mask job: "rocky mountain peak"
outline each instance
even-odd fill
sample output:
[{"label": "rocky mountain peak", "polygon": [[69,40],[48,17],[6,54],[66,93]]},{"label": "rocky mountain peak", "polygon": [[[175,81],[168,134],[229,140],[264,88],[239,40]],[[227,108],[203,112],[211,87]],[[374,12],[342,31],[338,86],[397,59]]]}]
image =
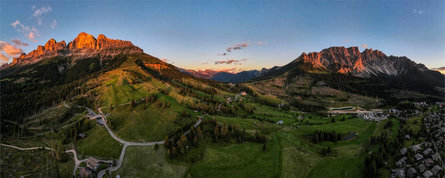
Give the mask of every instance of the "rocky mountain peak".
[{"label": "rocky mountain peak", "polygon": [[370,49],[365,49],[362,54],[363,55],[365,59],[370,60],[382,58],[387,58],[387,56],[382,52],[378,50],[372,50],[372,48]]},{"label": "rocky mountain peak", "polygon": [[44,46],[38,46],[37,49],[27,54],[23,54],[19,57],[13,59],[11,65],[20,64],[28,64],[36,62],[44,58],[58,56],[70,56],[74,58],[80,58],[91,57],[96,55],[101,54],[101,56],[114,56],[123,53],[129,54],[134,53],[143,53],[142,49],[135,46],[129,41],[125,41],[121,40],[107,38],[104,34],[99,34],[97,40],[94,36],[84,32],[81,32],[74,40],[67,44],[63,41],[58,42],[54,39],[50,39]]},{"label": "rocky mountain peak", "polygon": [[366,49],[362,52],[360,52],[358,47],[351,47],[347,48],[343,47],[331,47],[318,52],[312,52],[308,54],[304,53],[297,58],[296,62],[310,63],[313,67],[325,70],[342,73],[350,73],[357,76],[364,77],[376,76],[381,74],[392,75],[398,75],[406,72],[412,69],[423,70],[427,70],[424,66],[417,64],[405,57],[396,57],[392,56],[390,57],[378,50]]},{"label": "rocky mountain peak", "polygon": [[81,32],[73,41],[69,43],[69,48],[70,50],[83,49],[96,49],[97,41],[94,36],[86,33],[85,32]]}]

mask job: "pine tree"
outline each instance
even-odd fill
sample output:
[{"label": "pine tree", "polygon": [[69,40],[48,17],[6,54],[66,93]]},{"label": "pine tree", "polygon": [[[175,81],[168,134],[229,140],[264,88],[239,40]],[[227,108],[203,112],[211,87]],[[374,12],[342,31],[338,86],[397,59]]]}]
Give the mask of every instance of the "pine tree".
[{"label": "pine tree", "polygon": [[198,137],[199,136],[195,135],[193,140],[193,144],[194,146],[198,146],[199,142],[198,144]]},{"label": "pine tree", "polygon": [[266,151],[267,148],[266,143],[266,141],[263,145],[263,151]]},{"label": "pine tree", "polygon": [[157,143],[154,145],[154,149],[157,150],[158,150],[159,146]]}]

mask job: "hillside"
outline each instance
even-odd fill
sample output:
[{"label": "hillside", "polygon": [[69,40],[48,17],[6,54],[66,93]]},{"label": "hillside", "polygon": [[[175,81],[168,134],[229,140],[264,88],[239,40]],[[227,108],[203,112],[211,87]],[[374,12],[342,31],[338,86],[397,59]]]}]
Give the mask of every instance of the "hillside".
[{"label": "hillside", "polygon": [[[377,50],[367,49],[360,53],[357,47],[346,48],[342,47],[332,47],[323,50],[320,52],[304,53],[292,62],[275,70],[270,71],[254,79],[251,83],[256,89],[261,90],[265,93],[271,90],[279,90],[282,96],[288,96],[288,101],[292,103],[295,102],[295,106],[310,105],[303,107],[316,108],[324,108],[331,105],[344,105],[349,103],[353,103],[363,107],[367,105],[374,105],[382,102],[394,104],[403,99],[418,100],[426,99],[433,100],[443,100],[444,86],[444,76],[438,72],[427,69],[424,65],[416,63],[405,57],[388,56],[382,52]],[[353,97],[362,103],[352,102]],[[359,99],[355,96],[363,96]],[[321,99],[325,103],[319,103]],[[364,99],[370,97],[375,99]],[[280,79],[278,83],[275,80]],[[384,98],[387,100],[378,100]],[[369,101],[378,101],[377,103]]]},{"label": "hillside", "polygon": [[201,78],[213,80],[221,82],[232,83],[239,83],[248,81],[254,78],[260,76],[261,72],[257,70],[253,70],[243,71],[236,73],[232,73],[223,71],[209,70],[211,69],[203,70],[197,70],[183,69],[184,72],[192,75],[198,78]]},{"label": "hillside", "polygon": [[[2,120],[12,120],[19,123],[24,123],[26,118],[65,101],[76,105],[87,106],[91,108],[105,104],[106,106],[124,103],[164,90],[172,91],[171,97],[175,97],[182,102],[200,100],[209,95],[204,93],[215,93],[226,88],[222,84],[202,79],[196,79],[192,76],[181,72],[175,67],[149,55],[143,53],[142,50],[128,42],[117,40],[107,41],[105,35],[99,35],[98,39],[86,33],[80,33],[78,37],[67,45],[60,48],[54,48],[53,44],[64,44],[64,42],[57,43],[52,39],[48,41],[44,47],[40,46],[35,50],[18,58],[15,58],[13,64],[0,71],[2,76],[1,85]],[[15,129],[2,129],[2,132],[13,133]],[[2,128],[14,127],[3,121]],[[183,96],[193,92],[193,97]],[[192,103],[198,106],[199,103]]]},{"label": "hillside", "polygon": [[[363,78],[311,68],[300,68],[306,65],[297,65],[297,69],[312,69],[304,72],[292,69],[293,64],[261,71],[260,75],[263,79],[234,85],[195,77],[174,66],[143,52],[128,42],[116,40],[110,45],[103,45],[93,36],[81,33],[79,37],[61,50],[52,51],[51,45],[41,48],[44,52],[25,54],[13,64],[1,70],[1,113],[2,141],[1,158],[1,176],[67,177],[87,174],[99,177],[151,177],[230,177],[234,175],[241,177],[360,177],[368,169],[363,163],[370,158],[369,151],[377,148],[371,144],[375,137],[386,133],[392,142],[400,136],[403,144],[405,130],[399,131],[399,121],[386,119],[381,122],[371,122],[350,114],[341,114],[334,116],[326,114],[327,107],[350,105],[372,108],[382,107],[383,103],[377,98],[358,93],[351,83],[358,83],[358,87],[367,87],[373,83]],[[382,168],[382,173],[389,174],[390,169]],[[90,166],[97,160],[98,167]]]}]

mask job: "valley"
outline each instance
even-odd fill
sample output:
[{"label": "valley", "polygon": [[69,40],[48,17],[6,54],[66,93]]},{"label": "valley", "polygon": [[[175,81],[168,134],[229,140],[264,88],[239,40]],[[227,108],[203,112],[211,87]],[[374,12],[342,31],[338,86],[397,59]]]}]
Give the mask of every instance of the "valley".
[{"label": "valley", "polygon": [[[431,83],[444,77],[411,61],[407,68],[423,77],[407,81],[423,87],[405,87],[405,72],[395,76],[384,75],[384,71],[359,69],[343,74],[350,63],[342,68],[335,67],[334,60],[353,52],[357,59],[380,60],[375,56],[384,56],[383,61],[409,60],[404,58],[388,57],[379,51],[367,50],[361,54],[354,48],[330,48],[319,53],[304,54],[287,65],[266,72],[251,79],[234,84],[199,78],[184,72],[175,66],[143,52],[140,48],[127,41],[109,39],[102,35],[97,37],[81,32],[73,42],[60,44],[53,39],[36,51],[15,59],[14,63],[1,70],[2,103],[1,134],[1,177],[231,177],[387,177],[398,174],[402,168],[395,165],[400,156],[399,149],[418,144],[435,143],[434,153],[444,158],[444,105],[439,83]],[[312,56],[324,56],[329,65],[324,66],[311,65]],[[443,162],[439,159],[431,164],[437,165],[435,176],[443,176]],[[348,109],[355,112],[329,112],[333,108]],[[400,94],[403,89],[417,97]],[[379,77],[368,77],[379,71]],[[434,138],[430,131],[434,123]],[[410,160],[411,165],[422,163]],[[367,110],[361,115],[357,110]]]}]

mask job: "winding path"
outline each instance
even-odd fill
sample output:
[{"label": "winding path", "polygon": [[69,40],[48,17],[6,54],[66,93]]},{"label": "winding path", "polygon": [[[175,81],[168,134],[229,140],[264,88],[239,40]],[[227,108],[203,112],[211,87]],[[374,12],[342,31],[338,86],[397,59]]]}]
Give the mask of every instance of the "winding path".
[{"label": "winding path", "polygon": [[[43,148],[47,150],[54,151],[54,149],[53,148],[45,147],[33,147],[25,148],[19,147],[12,145],[5,144],[1,144],[1,146],[3,146],[19,150],[24,151],[34,150],[41,149]],[[75,163],[75,167],[73,171],[73,175],[75,175],[77,169],[80,164],[81,163],[86,161],[88,159],[78,160],[77,153],[74,149],[70,149],[72,150],[68,150],[64,151],[67,153],[71,153],[73,154],[73,158]],[[103,160],[99,160],[103,162],[109,162],[104,160]]]},{"label": "winding path", "polygon": [[71,153],[73,154],[73,158],[75,162],[75,166],[73,171],[73,175],[77,174],[76,173],[76,171],[78,167],[81,163],[86,161],[87,160],[89,159],[78,160],[77,153],[75,150],[76,149],[73,149],[65,151],[67,153]]},{"label": "winding path", "polygon": [[[157,144],[159,145],[164,144],[164,141],[146,142],[132,142],[126,141],[116,136],[108,126],[106,120],[106,116],[102,111],[103,108],[108,108],[106,107],[99,107],[98,110],[101,116],[104,126],[112,138],[119,142],[123,144],[123,149],[122,147],[121,153],[116,165],[100,171],[98,174],[98,178],[102,178],[106,173],[108,171],[112,172],[117,170],[122,166],[126,151],[127,146],[152,146]],[[198,121],[194,124],[194,127],[198,127],[202,120],[200,116]],[[130,102],[122,104],[116,106],[128,105],[126,104],[131,104],[131,102]],[[191,130],[187,130],[184,134],[187,135],[190,131]]]},{"label": "winding path", "polygon": [[[98,174],[98,178],[102,178],[105,174],[108,171],[112,172],[118,170],[122,166],[125,155],[126,149],[129,146],[152,146],[157,144],[159,145],[164,144],[164,141],[146,142],[132,142],[126,141],[116,136],[108,126],[106,120],[106,115],[102,113],[102,109],[108,107],[102,107],[98,108],[99,114],[95,114],[92,110],[86,107],[89,113],[90,113],[101,118],[103,122],[105,128],[112,138],[119,142],[123,144],[123,149],[122,147],[121,153],[116,165],[102,170]],[[77,169],[81,163],[87,161],[88,159],[79,160],[75,149],[65,150],[66,153],[72,153],[75,165],[73,172],[73,176],[75,176]],[[37,147],[23,148],[12,145],[4,144],[2,142],[1,146],[9,147],[12,148],[23,151],[40,149],[45,148],[43,149],[54,151],[54,148],[44,147]],[[202,117],[199,117],[198,121],[194,125],[195,128],[199,126],[202,121]],[[97,159],[98,161],[108,163],[112,163],[112,160],[103,160]],[[121,106],[131,104],[131,102],[120,104],[116,106]],[[68,108],[70,107],[63,101],[64,106]],[[189,129],[183,134],[187,135],[190,131]]]}]

